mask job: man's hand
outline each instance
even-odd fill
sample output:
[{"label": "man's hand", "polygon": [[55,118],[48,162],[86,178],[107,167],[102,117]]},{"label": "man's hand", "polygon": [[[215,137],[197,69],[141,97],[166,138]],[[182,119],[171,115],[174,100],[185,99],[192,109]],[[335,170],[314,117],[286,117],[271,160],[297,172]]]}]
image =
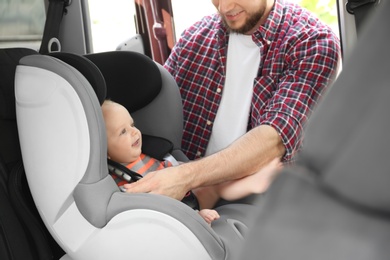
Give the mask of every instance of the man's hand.
[{"label": "man's hand", "polygon": [[157,172],[152,172],[148,173],[145,177],[136,182],[129,184],[125,184],[124,187],[128,193],[149,193],[165,195],[175,199],[182,200],[188,191],[187,185],[188,181],[184,180],[184,176],[180,173],[179,166],[177,167],[172,167],[160,170]]}]

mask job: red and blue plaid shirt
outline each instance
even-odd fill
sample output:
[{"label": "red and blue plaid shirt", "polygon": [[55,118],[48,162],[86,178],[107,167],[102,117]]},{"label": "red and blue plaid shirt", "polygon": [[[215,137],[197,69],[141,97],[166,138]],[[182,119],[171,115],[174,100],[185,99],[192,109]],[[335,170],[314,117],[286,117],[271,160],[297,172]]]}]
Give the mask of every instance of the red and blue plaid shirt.
[{"label": "red and blue plaid shirt", "polygon": [[[252,99],[248,126],[248,130],[263,124],[272,126],[277,130],[281,137],[286,149],[284,160],[291,160],[293,156],[300,148],[302,141],[302,131],[309,116],[329,82],[336,73],[340,52],[339,40],[332,30],[304,9],[292,3],[285,3],[281,0],[277,0],[265,24],[257,29],[252,35],[253,41],[258,45],[261,56],[258,74],[254,81],[254,93]],[[184,111],[184,127],[182,147],[184,151],[191,160],[204,156],[223,91],[225,81],[227,46],[229,34],[220,19],[219,14],[204,18],[183,32],[181,39],[177,42],[164,66],[173,76],[177,82],[182,95]]]}]

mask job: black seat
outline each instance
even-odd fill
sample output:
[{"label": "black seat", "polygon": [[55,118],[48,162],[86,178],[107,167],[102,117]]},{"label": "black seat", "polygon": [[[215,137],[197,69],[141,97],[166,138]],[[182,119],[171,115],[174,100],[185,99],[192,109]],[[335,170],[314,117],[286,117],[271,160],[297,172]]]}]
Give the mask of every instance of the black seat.
[{"label": "black seat", "polygon": [[258,256],[264,260],[289,259],[293,260],[310,259],[322,260],[329,259],[368,259],[372,260],[389,259],[390,253],[390,177],[389,156],[390,139],[389,135],[390,121],[390,69],[389,65],[390,55],[388,44],[390,40],[390,31],[387,27],[390,22],[390,1],[382,1],[360,38],[350,59],[345,62],[343,71],[308,123],[304,146],[295,166],[286,168],[276,180],[265,197],[263,206],[256,219],[256,223],[244,247],[237,255],[237,259],[254,259]]},{"label": "black seat", "polygon": [[0,198],[0,259],[4,260],[13,259],[33,259],[37,260],[46,259],[58,259],[65,254],[51,236],[41,220],[35,206],[27,183],[22,161],[16,121],[15,107],[14,80],[15,70],[21,58],[33,54],[37,54],[34,50],[22,48],[11,48],[9,49],[0,49]]},{"label": "black seat", "polygon": [[8,191],[7,184],[7,180],[8,172],[4,167],[3,163],[0,163],[0,259],[8,260],[15,259],[39,259],[34,257],[33,248],[30,248],[31,244],[28,234],[19,220],[17,215],[11,203]]}]

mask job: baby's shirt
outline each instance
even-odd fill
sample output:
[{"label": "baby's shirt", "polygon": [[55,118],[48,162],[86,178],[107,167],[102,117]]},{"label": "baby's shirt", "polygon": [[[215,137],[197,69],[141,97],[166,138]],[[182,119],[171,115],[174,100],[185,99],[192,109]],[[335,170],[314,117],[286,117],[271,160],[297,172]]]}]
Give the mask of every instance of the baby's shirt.
[{"label": "baby's shirt", "polygon": [[[144,176],[150,172],[155,171],[172,166],[172,163],[168,161],[161,161],[151,157],[145,154],[141,154],[139,158],[133,162],[130,163],[126,165],[125,166],[129,169],[143,176]],[[121,186],[127,183],[128,183],[128,181],[119,177],[115,174],[111,172],[110,173],[111,175],[119,187],[120,186]]]}]

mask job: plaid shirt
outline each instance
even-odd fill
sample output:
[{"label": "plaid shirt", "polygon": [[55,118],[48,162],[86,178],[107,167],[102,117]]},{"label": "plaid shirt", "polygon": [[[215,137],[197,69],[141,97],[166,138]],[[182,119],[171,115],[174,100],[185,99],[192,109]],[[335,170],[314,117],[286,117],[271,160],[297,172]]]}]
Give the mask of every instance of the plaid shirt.
[{"label": "plaid shirt", "polygon": [[[254,93],[252,99],[248,126],[248,130],[260,125],[269,125],[275,128],[281,137],[286,149],[284,160],[289,161],[300,147],[302,142],[302,132],[309,115],[317,103],[321,95],[336,72],[340,51],[339,40],[329,27],[325,25],[304,9],[292,3],[285,3],[281,0],[277,0],[265,24],[257,29],[252,35],[252,39],[259,48],[261,59],[257,76],[254,80]],[[183,101],[184,117],[184,127],[182,149],[191,160],[204,156],[223,91],[225,81],[227,45],[229,36],[228,32],[222,23],[218,14],[204,18],[183,32],[181,39],[177,42],[164,66],[174,77],[180,89]]]}]

